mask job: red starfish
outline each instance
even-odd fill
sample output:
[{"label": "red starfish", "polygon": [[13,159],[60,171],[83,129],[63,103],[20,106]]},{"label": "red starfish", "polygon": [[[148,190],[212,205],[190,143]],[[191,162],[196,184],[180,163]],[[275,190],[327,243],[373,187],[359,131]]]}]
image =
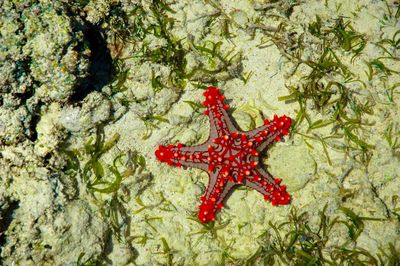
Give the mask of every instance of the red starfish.
[{"label": "red starfish", "polygon": [[290,203],[290,197],[286,191],[286,186],[280,185],[281,179],[275,179],[259,165],[258,154],[275,140],[279,141],[282,135],[287,135],[291,124],[291,119],[286,116],[279,117],[275,115],[273,121],[264,120],[264,125],[250,131],[244,132],[236,129],[226,111],[230,107],[224,103],[224,96],[220,94],[219,89],[214,87],[210,87],[202,94],[207,98],[202,104],[207,108],[204,113],[210,117],[210,136],[205,143],[187,148],[183,144],[162,146],[161,144],[155,152],[157,159],[170,165],[193,167],[208,171],[209,177],[209,183],[205,193],[201,198],[198,217],[204,223],[214,220],[216,211],[222,208],[224,200],[233,187],[240,184],[254,189],[264,195],[265,200],[271,201],[272,205],[285,204]]}]

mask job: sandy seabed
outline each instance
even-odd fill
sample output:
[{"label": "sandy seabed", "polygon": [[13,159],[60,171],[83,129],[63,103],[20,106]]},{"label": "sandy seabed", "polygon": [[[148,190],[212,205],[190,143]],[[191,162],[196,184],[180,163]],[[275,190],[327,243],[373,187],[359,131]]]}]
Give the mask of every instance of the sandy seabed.
[{"label": "sandy seabed", "polygon": [[[0,3],[0,255],[1,265],[305,265],[337,265],[398,265],[400,249],[400,108],[400,10],[398,1],[210,1],[167,1],[89,0],[83,1],[5,0]],[[221,89],[231,107],[230,114],[242,130],[253,129],[275,114],[291,116],[294,121],[291,134],[272,146],[262,155],[261,162],[275,177],[281,178],[292,198],[290,205],[274,207],[257,192],[243,187],[234,190],[214,223],[202,224],[197,219],[197,208],[208,181],[207,173],[194,169],[172,168],[155,160],[154,152],[159,144],[199,144],[208,139],[209,122],[201,105],[204,89],[211,84]]]}]

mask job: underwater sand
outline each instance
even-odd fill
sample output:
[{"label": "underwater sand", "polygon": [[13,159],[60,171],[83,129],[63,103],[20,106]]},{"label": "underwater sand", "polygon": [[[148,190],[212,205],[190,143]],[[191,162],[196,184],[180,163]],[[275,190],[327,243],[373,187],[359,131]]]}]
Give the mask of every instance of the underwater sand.
[{"label": "underwater sand", "polygon": [[[4,0],[0,5],[0,258],[1,265],[304,265],[340,264],[398,265],[400,253],[400,46],[400,8],[396,1],[252,1],[93,1]],[[290,135],[271,146],[261,160],[265,168],[286,185],[292,199],[289,205],[274,207],[257,192],[243,187],[234,191],[213,223],[203,225],[197,218],[199,199],[208,183],[207,173],[196,169],[173,168],[157,161],[153,153],[159,144],[184,143],[188,146],[203,143],[209,136],[209,122],[202,106],[204,88],[212,85],[220,87],[231,107],[230,114],[243,131],[253,129],[275,114],[289,116],[296,121]]]}]

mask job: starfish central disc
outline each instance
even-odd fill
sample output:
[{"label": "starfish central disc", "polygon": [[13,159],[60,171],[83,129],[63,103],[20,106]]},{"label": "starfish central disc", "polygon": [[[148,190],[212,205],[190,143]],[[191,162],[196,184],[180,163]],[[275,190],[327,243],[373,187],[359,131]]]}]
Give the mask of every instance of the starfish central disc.
[{"label": "starfish central disc", "polygon": [[226,135],[212,140],[212,144],[208,147],[209,157],[207,158],[209,161],[209,171],[213,171],[216,168],[221,169],[222,176],[229,181],[235,181],[238,183],[242,183],[243,179],[251,174],[251,169],[255,168],[258,164],[258,158],[255,158],[258,154],[257,150],[253,148],[254,144],[252,141],[249,141],[244,133],[240,134],[236,132]]},{"label": "starfish central disc", "polygon": [[201,202],[198,217],[203,222],[208,222],[214,220],[216,211],[222,208],[224,199],[235,185],[243,185],[252,188],[264,195],[264,199],[271,201],[272,205],[287,204],[291,201],[284,185],[280,185],[282,179],[274,178],[259,165],[259,153],[273,142],[281,140],[283,135],[287,135],[291,124],[291,119],[286,116],[279,117],[275,115],[272,121],[266,119],[263,125],[250,131],[242,132],[234,126],[227,112],[229,106],[224,103],[224,96],[220,93],[218,88],[210,87],[203,94],[206,99],[202,104],[207,108],[204,113],[210,117],[210,137],[205,143],[191,147],[186,147],[182,144],[175,145],[159,146],[155,153],[158,160],[178,167],[182,166],[198,168],[209,172],[209,183],[204,195],[200,198]]}]

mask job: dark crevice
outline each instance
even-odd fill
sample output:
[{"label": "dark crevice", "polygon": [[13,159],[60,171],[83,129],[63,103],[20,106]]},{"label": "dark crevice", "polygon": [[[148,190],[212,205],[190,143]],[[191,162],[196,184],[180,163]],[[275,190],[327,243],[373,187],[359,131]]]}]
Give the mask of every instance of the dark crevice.
[{"label": "dark crevice", "polygon": [[27,138],[31,141],[34,142],[37,140],[38,136],[36,128],[40,120],[40,112],[41,108],[44,103],[40,101],[34,106],[34,109],[30,112],[31,116],[31,120],[29,124],[29,130],[27,134]]},{"label": "dark crevice", "polygon": [[[29,56],[16,61],[15,64],[15,68],[13,71],[13,80],[19,82],[20,79],[25,76],[27,77],[31,77],[31,64],[32,60]],[[22,92],[17,92],[13,94],[17,97],[17,98],[21,100],[21,104],[19,105],[26,105],[27,100],[29,100],[34,94],[35,88],[40,86],[39,82],[38,82],[32,78],[28,84],[25,80],[25,85],[26,89]]]},{"label": "dark crevice", "polygon": [[[19,208],[19,201],[7,201],[6,199],[6,202],[0,206],[0,250],[6,243],[6,236],[4,232],[6,231],[14,218],[15,211]],[[0,260],[1,262],[1,258],[0,256]]]},{"label": "dark crevice", "polygon": [[48,153],[44,156],[43,161],[45,165],[50,165],[50,160],[52,157],[50,153]]},{"label": "dark crevice", "polygon": [[106,85],[112,82],[113,70],[113,63],[110,51],[107,46],[107,42],[104,32],[99,25],[95,25],[87,21],[81,11],[83,7],[90,1],[85,1],[66,3],[68,2],[63,3],[63,12],[71,19],[71,27],[73,32],[82,32],[83,34],[84,40],[78,43],[74,48],[74,50],[82,54],[88,47],[90,51],[88,74],[86,76],[78,80],[73,94],[70,99],[72,103],[80,104],[85,97],[92,91],[99,91]]},{"label": "dark crevice", "polygon": [[20,60],[17,60],[15,63],[15,68],[13,71],[13,75],[15,80],[19,80],[23,75],[28,75],[30,74],[30,70],[31,58],[29,57],[27,57]]},{"label": "dark crevice", "polygon": [[71,101],[74,103],[81,102],[91,91],[100,91],[102,87],[110,83],[112,79],[112,74],[113,64],[110,52],[107,46],[106,40],[99,26],[86,22],[85,23],[82,28],[85,40],[91,52],[89,60],[90,62],[87,76],[79,80],[74,93],[71,97]]}]

